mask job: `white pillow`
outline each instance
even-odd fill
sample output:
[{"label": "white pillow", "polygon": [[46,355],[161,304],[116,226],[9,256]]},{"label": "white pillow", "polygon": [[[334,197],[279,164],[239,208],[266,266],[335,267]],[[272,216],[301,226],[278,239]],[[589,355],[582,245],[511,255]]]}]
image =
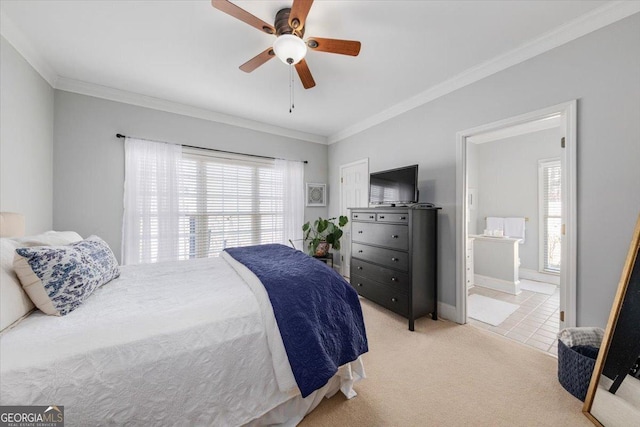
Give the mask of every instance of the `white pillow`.
[{"label": "white pillow", "polygon": [[4,329],[27,314],[34,309],[34,305],[23,289],[13,268],[13,262],[15,254],[15,250],[20,247],[19,243],[12,239],[6,238],[0,238],[0,262],[1,266],[0,277],[0,330]]},{"label": "white pillow", "polygon": [[78,233],[71,231],[48,231],[38,235],[15,238],[14,240],[20,243],[20,247],[45,246],[53,246],[66,245],[84,240]]},{"label": "white pillow", "polygon": [[23,289],[13,267],[14,258],[16,254],[15,250],[20,247],[44,246],[59,245],[67,245],[82,240],[82,237],[77,233],[70,231],[61,232],[53,231],[49,231],[38,235],[12,239],[8,238],[0,238],[0,262],[1,266],[0,277],[0,332],[29,313],[34,309],[34,305]]}]

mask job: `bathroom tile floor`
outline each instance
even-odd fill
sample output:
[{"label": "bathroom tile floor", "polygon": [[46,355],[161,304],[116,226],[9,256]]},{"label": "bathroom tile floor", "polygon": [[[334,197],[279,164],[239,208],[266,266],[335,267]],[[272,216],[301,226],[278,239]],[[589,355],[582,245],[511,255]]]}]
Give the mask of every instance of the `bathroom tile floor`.
[{"label": "bathroom tile floor", "polygon": [[[469,324],[482,328],[544,351],[557,357],[557,334],[559,330],[559,289],[556,289],[553,295],[549,295],[526,290],[522,290],[518,296],[478,286],[474,286],[468,291],[468,295],[477,294],[519,305],[518,309],[499,325],[494,326],[468,317]],[[521,282],[528,281],[521,278]]]}]

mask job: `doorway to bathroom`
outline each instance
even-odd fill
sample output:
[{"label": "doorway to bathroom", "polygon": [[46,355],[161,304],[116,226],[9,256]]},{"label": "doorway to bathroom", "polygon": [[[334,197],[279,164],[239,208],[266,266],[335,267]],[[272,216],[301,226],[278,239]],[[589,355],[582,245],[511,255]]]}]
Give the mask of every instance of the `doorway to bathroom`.
[{"label": "doorway to bathroom", "polygon": [[555,353],[557,332],[564,327],[575,325],[575,101],[458,133],[458,195],[460,199],[458,253],[459,280],[457,305],[460,323],[469,323],[550,353]]}]

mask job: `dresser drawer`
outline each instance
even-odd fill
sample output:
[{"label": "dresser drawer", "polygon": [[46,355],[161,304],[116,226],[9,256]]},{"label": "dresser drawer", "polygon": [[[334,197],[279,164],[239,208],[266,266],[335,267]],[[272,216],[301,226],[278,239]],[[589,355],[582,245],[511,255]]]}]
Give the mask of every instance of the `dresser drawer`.
[{"label": "dresser drawer", "polygon": [[408,217],[409,217],[408,213],[378,213],[376,218],[377,222],[388,222],[401,223],[408,224]]},{"label": "dresser drawer", "polygon": [[376,220],[376,216],[375,212],[353,212],[351,216],[353,222],[354,221],[368,221],[375,222]]},{"label": "dresser drawer", "polygon": [[409,250],[408,226],[395,224],[371,223],[352,223],[352,241],[377,245],[402,250]]},{"label": "dresser drawer", "polygon": [[407,316],[409,307],[408,299],[408,295],[392,288],[382,285],[364,277],[356,276],[351,276],[351,284],[359,294],[366,298],[403,316]]},{"label": "dresser drawer", "polygon": [[351,270],[352,274],[373,280],[394,289],[397,289],[405,293],[408,293],[410,288],[410,276],[406,274],[357,259],[352,259],[351,264]]},{"label": "dresser drawer", "polygon": [[352,257],[358,258],[366,261],[370,261],[385,266],[407,272],[409,264],[409,256],[407,252],[402,252],[394,250],[368,246],[363,244],[354,242],[352,245]]}]

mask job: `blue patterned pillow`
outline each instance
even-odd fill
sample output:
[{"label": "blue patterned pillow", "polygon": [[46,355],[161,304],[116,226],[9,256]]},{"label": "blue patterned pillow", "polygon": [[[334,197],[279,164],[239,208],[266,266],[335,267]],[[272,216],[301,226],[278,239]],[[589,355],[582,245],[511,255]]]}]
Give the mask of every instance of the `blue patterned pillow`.
[{"label": "blue patterned pillow", "polygon": [[20,248],[16,249],[16,255],[14,261],[14,268],[23,287],[35,305],[46,314],[60,316],[65,315],[77,308],[99,287],[119,276],[120,272],[117,262],[110,248],[103,240],[96,236],[91,236],[85,240],[65,246],[47,246]]}]

